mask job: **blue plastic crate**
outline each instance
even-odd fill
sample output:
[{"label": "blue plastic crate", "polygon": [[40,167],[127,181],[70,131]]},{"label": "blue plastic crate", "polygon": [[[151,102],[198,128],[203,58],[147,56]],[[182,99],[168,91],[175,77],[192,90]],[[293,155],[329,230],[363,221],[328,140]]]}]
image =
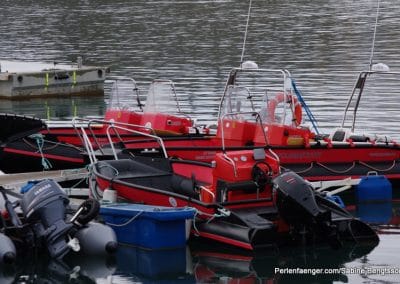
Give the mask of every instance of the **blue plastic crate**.
[{"label": "blue plastic crate", "polygon": [[107,225],[111,226],[116,233],[119,242],[150,249],[161,249],[182,247],[186,245],[186,220],[194,218],[195,209],[190,207],[178,208],[155,206],[136,204],[119,204],[101,205],[100,214]]}]

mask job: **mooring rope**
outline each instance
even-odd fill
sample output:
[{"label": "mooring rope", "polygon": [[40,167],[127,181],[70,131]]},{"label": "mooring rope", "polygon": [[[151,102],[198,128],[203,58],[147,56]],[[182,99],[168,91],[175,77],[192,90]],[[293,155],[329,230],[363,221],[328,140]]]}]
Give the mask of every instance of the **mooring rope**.
[{"label": "mooring rope", "polygon": [[[51,150],[56,148],[61,145],[81,151],[83,151],[83,149],[72,144],[68,143],[55,142],[53,141],[47,140],[42,137],[44,137],[43,134],[34,134],[29,136],[29,137],[35,139],[36,141],[36,136],[42,136],[41,139],[43,139],[43,145],[42,150]],[[37,149],[36,145],[33,144],[29,142],[26,138],[22,138],[23,142],[32,148],[35,149]],[[44,147],[44,141],[46,144],[50,144],[50,146]]]},{"label": "mooring rope", "polygon": [[[396,160],[393,160],[392,164],[389,167],[380,169],[371,165],[368,164],[362,161],[357,161],[359,164],[378,172],[386,172],[392,170],[396,165]],[[325,169],[329,171],[334,173],[341,174],[346,173],[353,169],[356,165],[356,161],[353,161],[353,164],[348,168],[344,170],[340,171],[339,170],[335,170],[321,163],[317,162],[316,163],[316,164]],[[300,174],[306,173],[314,167],[314,162],[311,162],[310,166],[307,169],[295,171],[295,173]],[[287,169],[287,168],[282,167],[282,168]]]},{"label": "mooring rope", "polygon": [[356,162],[354,160],[352,164],[348,169],[347,169],[339,171],[340,170],[335,170],[318,162],[316,164],[324,168],[325,169],[334,173],[341,174],[346,173],[353,169],[355,166]]},{"label": "mooring rope", "polygon": [[31,138],[35,139],[37,145],[37,149],[39,152],[41,156],[41,163],[43,167],[44,170],[48,170],[52,168],[52,166],[50,162],[47,158],[45,158],[43,151],[44,142],[43,135],[41,134],[30,135]]},{"label": "mooring rope", "polygon": [[115,174],[116,177],[117,175],[118,177],[119,173],[118,169],[117,169],[114,167],[108,164],[104,164],[102,165],[101,165],[98,167],[99,169],[104,168],[112,168],[110,169],[114,170]]},{"label": "mooring rope", "polygon": [[200,233],[196,225],[196,216],[199,215],[203,215],[212,217],[205,222],[208,223],[215,219],[216,218],[224,217],[228,217],[231,213],[230,211],[224,208],[220,208],[216,209],[221,213],[217,214],[218,213],[211,214],[204,212],[196,208],[195,211],[195,213],[193,217],[193,227],[197,235],[200,235]]},{"label": "mooring rope", "polygon": [[309,171],[313,168],[314,164],[314,162],[311,162],[309,167],[305,168],[307,169],[295,171],[295,173],[299,174],[308,172]]},{"label": "mooring rope", "polygon": [[379,172],[383,172],[392,170],[396,165],[396,160],[393,160],[393,161],[392,165],[387,168],[383,169],[379,169],[368,164],[364,162],[360,161],[359,162],[360,164],[365,166],[375,171]]},{"label": "mooring rope", "polygon": [[143,213],[144,213],[144,210],[140,211],[135,215],[129,219],[129,220],[124,223],[120,224],[111,223],[109,222],[105,222],[106,225],[109,225],[115,227],[123,227],[130,224],[131,223],[138,217]]}]

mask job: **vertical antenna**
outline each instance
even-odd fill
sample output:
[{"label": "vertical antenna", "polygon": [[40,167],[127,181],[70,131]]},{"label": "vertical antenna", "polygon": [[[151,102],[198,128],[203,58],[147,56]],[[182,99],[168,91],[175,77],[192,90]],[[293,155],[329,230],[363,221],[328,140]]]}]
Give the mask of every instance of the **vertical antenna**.
[{"label": "vertical antenna", "polygon": [[246,40],[247,38],[247,34],[249,22],[251,9],[252,4],[252,0],[249,0],[249,5],[247,19],[245,31],[244,40],[243,42],[242,51],[240,63],[240,68],[242,65],[244,56]]},{"label": "vertical antenna", "polygon": [[377,0],[377,7],[375,23],[373,37],[372,45],[371,50],[371,52],[369,65],[369,69],[371,72],[373,62],[373,58],[374,52],[375,42],[377,27],[379,14],[380,6],[380,0]]}]

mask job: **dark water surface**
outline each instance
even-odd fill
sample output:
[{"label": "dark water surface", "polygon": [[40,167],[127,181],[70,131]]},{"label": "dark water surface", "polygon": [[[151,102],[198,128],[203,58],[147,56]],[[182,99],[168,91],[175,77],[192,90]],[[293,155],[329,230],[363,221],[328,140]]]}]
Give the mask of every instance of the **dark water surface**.
[{"label": "dark water surface", "polygon": [[[73,0],[69,1],[35,0],[1,0],[0,7],[0,59],[60,62],[75,61],[78,56],[83,56],[85,64],[110,66],[112,75],[125,75],[135,79],[144,95],[152,79],[161,78],[174,80],[184,111],[203,122],[213,122],[217,114],[219,101],[229,69],[239,66],[248,7],[248,1],[230,0],[180,0],[176,1],[142,0]],[[261,68],[286,69],[290,70],[322,129],[327,132],[340,124],[344,106],[359,71],[369,67],[377,1],[289,0],[254,0],[244,60],[255,60]],[[329,268],[400,268],[399,227],[395,217],[379,223],[389,223],[381,229],[381,243],[375,248],[348,248],[335,252],[322,248],[291,249],[254,258],[243,256],[227,256],[223,253],[208,255],[189,248],[190,254],[180,251],[170,255],[152,255],[133,250],[117,258],[117,265],[99,260],[82,264],[80,272],[76,272],[77,281],[102,283],[179,282],[262,283],[272,278],[278,284],[294,276],[274,273],[273,267]],[[361,102],[364,111],[360,115],[357,129],[400,137],[400,102],[398,98],[400,88],[392,80],[380,82],[382,87],[372,86],[369,98]],[[0,101],[0,112],[15,112],[45,117],[49,106],[51,117],[71,117],[76,106],[78,115],[103,115],[108,100],[107,96],[94,98],[63,98],[22,101]],[[400,4],[398,0],[381,0],[373,62],[385,62],[394,71],[400,71],[400,23],[398,19]],[[32,274],[53,278],[43,283],[72,282],[74,277],[69,269],[79,265],[79,261],[73,260],[71,265],[64,266],[43,261],[16,272],[3,271],[4,283]],[[331,283],[335,281],[354,283],[396,283],[399,275],[362,274],[344,270],[339,274],[295,275],[303,283]],[[172,267],[172,256],[177,266]]]},{"label": "dark water surface", "polygon": [[61,262],[38,257],[21,260],[21,264],[12,268],[0,267],[0,283],[189,283],[397,283],[400,272],[400,257],[398,251],[398,243],[400,231],[400,203],[394,202],[354,206],[353,213],[363,220],[373,223],[379,233],[380,241],[379,245],[345,244],[342,248],[335,250],[325,244],[277,248],[273,248],[254,255],[221,247],[208,243],[190,243],[186,248],[152,251],[121,245],[116,255],[110,258],[77,256],[67,257]]},{"label": "dark water surface", "polygon": [[[214,121],[217,114],[219,99],[230,68],[239,66],[249,1],[183,0],[174,1],[80,0],[65,1],[61,4],[50,0],[24,1],[2,0],[0,10],[2,29],[0,40],[0,59],[9,59],[58,62],[73,61],[80,55],[86,64],[110,66],[113,75],[126,75],[134,78],[145,94],[150,82],[157,77],[175,81],[185,111],[202,121]],[[256,61],[261,68],[287,69],[291,71],[322,128],[328,130],[340,123],[344,105],[359,72],[369,66],[377,2],[373,0],[360,1],[348,0],[339,1],[313,0],[269,1],[255,0],[253,4],[244,59]],[[398,51],[400,44],[400,24],[397,20],[400,6],[397,0],[381,0],[373,62],[385,62],[393,70],[400,70]],[[101,114],[105,111],[103,98],[73,99],[60,98],[53,100],[34,100],[27,102],[1,102],[0,111],[11,111],[34,114],[45,118],[48,105],[52,118],[72,115],[73,105],[77,105],[77,115]],[[359,128],[386,133],[399,133],[397,87],[390,86],[386,91],[379,89],[372,99],[364,102],[365,116],[360,118]]]}]

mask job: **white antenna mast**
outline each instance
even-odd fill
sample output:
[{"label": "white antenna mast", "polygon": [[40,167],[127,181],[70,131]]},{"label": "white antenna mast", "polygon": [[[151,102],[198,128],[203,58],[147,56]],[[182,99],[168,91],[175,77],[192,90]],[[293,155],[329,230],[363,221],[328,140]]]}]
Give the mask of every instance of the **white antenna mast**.
[{"label": "white antenna mast", "polygon": [[377,29],[378,21],[380,6],[380,0],[377,0],[377,7],[375,23],[373,36],[373,40],[371,50],[370,60],[369,65],[369,69],[371,72],[373,61],[374,49],[375,45],[376,33]]},{"label": "white antenna mast", "polygon": [[251,8],[252,4],[252,0],[249,0],[249,5],[247,19],[244,38],[242,49],[241,59],[240,62],[240,66],[242,66],[243,61],[244,57],[245,47],[247,36],[248,29],[250,16]]}]

